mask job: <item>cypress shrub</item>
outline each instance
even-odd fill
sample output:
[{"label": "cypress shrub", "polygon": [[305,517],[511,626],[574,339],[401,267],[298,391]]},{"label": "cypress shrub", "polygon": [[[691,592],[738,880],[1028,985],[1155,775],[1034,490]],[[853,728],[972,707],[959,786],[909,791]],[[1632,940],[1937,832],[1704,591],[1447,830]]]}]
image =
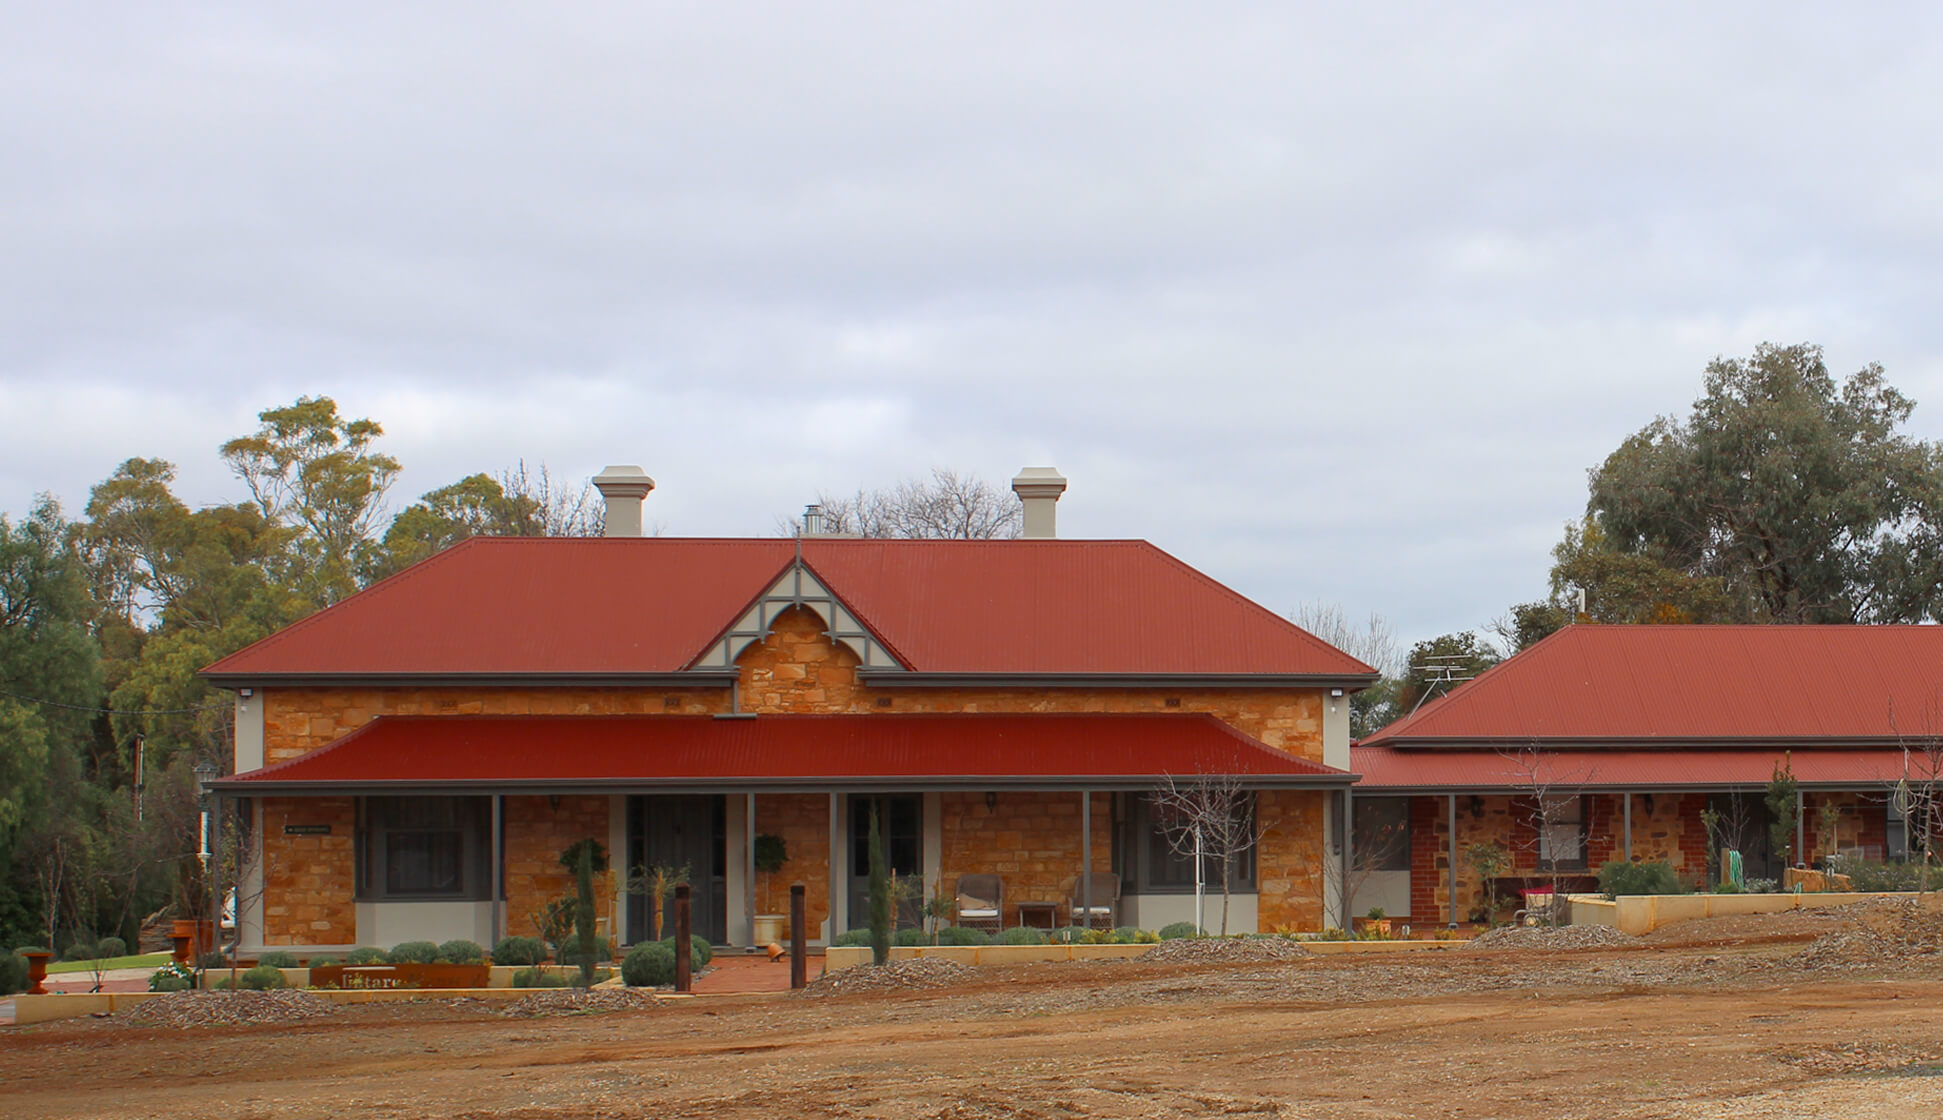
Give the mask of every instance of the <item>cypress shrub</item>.
[{"label": "cypress shrub", "polygon": [[238,979],[242,988],[252,990],[265,990],[280,989],[287,986],[287,982],[278,968],[260,963],[241,973]]},{"label": "cypress shrub", "polygon": [[454,939],[437,946],[437,958],[440,962],[457,965],[475,965],[485,962],[485,950],[477,943],[463,939]]},{"label": "cypress shrub", "polygon": [[891,909],[892,903],[892,885],[881,833],[877,805],[874,800],[870,806],[867,832],[870,943],[873,953],[873,962],[880,965],[888,961],[892,935]]},{"label": "cypress shrub", "polygon": [[675,959],[673,949],[668,941],[641,943],[628,953],[622,964],[622,975],[624,983],[632,987],[658,987],[673,984],[675,975]]},{"label": "cypress shrub", "polygon": [[938,944],[956,946],[980,946],[992,944],[992,936],[986,931],[974,928],[954,926],[949,926],[941,929],[938,934]]},{"label": "cypress shrub", "polygon": [[390,951],[386,958],[387,963],[396,964],[430,964],[437,962],[439,955],[439,946],[431,941],[409,941],[398,944]]},{"label": "cypress shrub", "polygon": [[548,953],[545,943],[536,937],[510,936],[502,939],[496,944],[492,952],[492,960],[494,964],[506,966],[535,966],[546,962]]}]

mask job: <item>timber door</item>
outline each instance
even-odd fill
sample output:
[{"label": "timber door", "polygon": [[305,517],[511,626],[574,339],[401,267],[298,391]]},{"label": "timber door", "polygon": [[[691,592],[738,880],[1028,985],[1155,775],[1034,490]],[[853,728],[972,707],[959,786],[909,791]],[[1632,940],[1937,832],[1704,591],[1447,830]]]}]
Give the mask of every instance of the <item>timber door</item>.
[{"label": "timber door", "polygon": [[[915,793],[874,796],[856,795],[850,796],[849,930],[869,928],[868,838],[870,808],[875,804],[891,874],[897,878],[922,882],[923,856],[922,846],[923,828],[922,796]],[[913,894],[904,898],[894,918],[895,928],[919,926],[922,901]]]},{"label": "timber door", "polygon": [[[688,868],[691,891],[691,931],[715,945],[726,944],[725,805],[720,795],[657,795],[629,797],[626,872],[632,879],[657,866]],[[652,899],[645,893],[629,893],[627,900],[626,942],[635,943],[651,938],[649,915]],[[664,902],[659,929],[663,938],[672,934],[674,903],[672,892]]]}]

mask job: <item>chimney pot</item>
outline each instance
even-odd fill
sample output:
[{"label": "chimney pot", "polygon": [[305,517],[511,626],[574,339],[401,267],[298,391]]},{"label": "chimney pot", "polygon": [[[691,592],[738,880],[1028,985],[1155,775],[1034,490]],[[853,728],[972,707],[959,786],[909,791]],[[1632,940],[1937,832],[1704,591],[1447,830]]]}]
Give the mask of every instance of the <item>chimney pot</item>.
[{"label": "chimney pot", "polygon": [[643,500],[656,487],[654,482],[639,465],[610,465],[593,478],[593,483],[605,501],[605,537],[641,537],[643,533],[642,508]]},{"label": "chimney pot", "polygon": [[1023,536],[1027,539],[1056,539],[1056,504],[1068,485],[1067,480],[1053,467],[1025,467],[1012,481],[1012,489],[1019,497],[1024,507],[1023,522]]}]

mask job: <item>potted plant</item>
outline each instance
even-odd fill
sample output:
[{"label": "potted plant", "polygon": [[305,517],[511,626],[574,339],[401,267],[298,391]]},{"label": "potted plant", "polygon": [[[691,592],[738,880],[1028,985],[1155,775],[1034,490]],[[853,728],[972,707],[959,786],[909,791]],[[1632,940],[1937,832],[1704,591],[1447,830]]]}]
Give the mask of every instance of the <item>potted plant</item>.
[{"label": "potted plant", "polygon": [[[770,899],[770,877],[788,861],[786,842],[780,835],[762,834],[755,837],[751,857],[753,867],[762,877],[761,904],[768,906]],[[788,915],[760,912],[754,916],[754,940],[759,945],[779,942],[790,936]]]},{"label": "potted plant", "polygon": [[1387,939],[1392,936],[1392,924],[1383,907],[1378,906],[1370,908],[1365,918],[1360,920],[1363,930],[1374,938]]}]

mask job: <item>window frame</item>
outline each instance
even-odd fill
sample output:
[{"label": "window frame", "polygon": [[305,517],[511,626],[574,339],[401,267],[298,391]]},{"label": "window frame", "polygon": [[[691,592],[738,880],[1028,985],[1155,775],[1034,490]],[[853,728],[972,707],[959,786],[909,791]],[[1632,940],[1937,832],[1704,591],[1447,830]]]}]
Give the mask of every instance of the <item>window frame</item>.
[{"label": "window frame", "polygon": [[[1152,795],[1138,791],[1125,794],[1124,808],[1117,822],[1125,829],[1118,844],[1120,872],[1128,884],[1125,893],[1148,895],[1193,895],[1194,889],[1192,858],[1174,854],[1153,812]],[[1258,842],[1236,856],[1233,882],[1226,888],[1232,893],[1253,893],[1257,891],[1257,857]],[[1203,889],[1211,893],[1223,890],[1220,860],[1206,855]],[[1244,790],[1241,811],[1254,821],[1258,812],[1257,791]],[[1156,875],[1161,866],[1167,866],[1174,874]]]},{"label": "window frame", "polygon": [[[354,855],[356,900],[362,902],[483,902],[491,899],[490,840],[490,797],[480,796],[392,796],[360,797],[357,801],[356,849]],[[451,890],[393,889],[391,885],[391,859],[407,836],[457,837],[449,855],[440,857],[453,861],[457,886]],[[449,821],[426,820],[434,806],[449,815]]]},{"label": "window frame", "polygon": [[[1546,813],[1535,797],[1532,803],[1532,824],[1536,834],[1535,851],[1537,868],[1541,871],[1554,872],[1585,871],[1589,869],[1589,829],[1590,813],[1589,798],[1583,794],[1552,795],[1559,806],[1572,806],[1576,816],[1557,819],[1555,815]],[[1547,835],[1545,817],[1549,815],[1555,816],[1551,823],[1554,829],[1575,828],[1576,855],[1568,859],[1560,859],[1546,854],[1550,841]]]}]

